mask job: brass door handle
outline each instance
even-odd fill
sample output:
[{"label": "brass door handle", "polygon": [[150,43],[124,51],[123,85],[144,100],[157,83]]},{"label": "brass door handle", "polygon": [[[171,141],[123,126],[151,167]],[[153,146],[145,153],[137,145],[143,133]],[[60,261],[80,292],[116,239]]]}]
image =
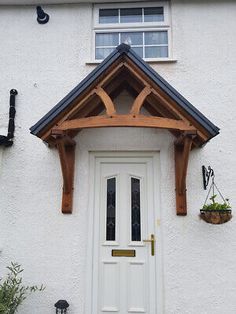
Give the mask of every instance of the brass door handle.
[{"label": "brass door handle", "polygon": [[153,234],[151,234],[151,239],[143,240],[143,242],[147,243],[151,243],[151,255],[154,256],[155,254],[155,243],[156,239],[155,241],[155,235]]}]

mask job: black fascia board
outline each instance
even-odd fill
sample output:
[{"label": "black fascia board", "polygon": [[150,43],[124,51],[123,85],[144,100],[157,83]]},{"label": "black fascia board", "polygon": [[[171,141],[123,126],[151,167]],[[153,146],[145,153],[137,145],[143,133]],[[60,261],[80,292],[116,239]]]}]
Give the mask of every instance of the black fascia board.
[{"label": "black fascia board", "polygon": [[127,55],[138,67],[142,71],[156,84],[167,94],[175,101],[177,102],[179,106],[191,116],[210,133],[212,138],[213,137],[220,133],[219,132],[220,129],[216,126],[209,120],[186,99],[165,80],[150,66],[140,57],[126,44],[121,44],[100,64],[86,77],[67,95],[55,106],[33,126],[30,129],[32,134],[36,135],[49,123],[60,113],[68,106],[83,92],[114,62],[123,54]]}]

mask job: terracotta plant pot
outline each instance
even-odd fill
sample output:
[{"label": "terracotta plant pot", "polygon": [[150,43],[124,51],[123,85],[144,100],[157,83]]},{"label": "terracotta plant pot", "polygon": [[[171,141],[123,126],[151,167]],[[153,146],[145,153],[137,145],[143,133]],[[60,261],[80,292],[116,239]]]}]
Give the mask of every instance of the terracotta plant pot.
[{"label": "terracotta plant pot", "polygon": [[200,212],[200,216],[205,222],[213,224],[222,224],[227,222],[232,219],[231,209],[221,210],[207,210],[201,209]]}]

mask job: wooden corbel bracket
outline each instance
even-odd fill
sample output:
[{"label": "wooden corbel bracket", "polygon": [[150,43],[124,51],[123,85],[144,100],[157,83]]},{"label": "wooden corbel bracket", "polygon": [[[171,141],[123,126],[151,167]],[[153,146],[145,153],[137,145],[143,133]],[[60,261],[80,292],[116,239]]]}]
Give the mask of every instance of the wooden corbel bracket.
[{"label": "wooden corbel bracket", "polygon": [[62,173],[63,180],[63,184],[62,207],[62,213],[67,214],[71,214],[73,205],[73,189],[74,175],[75,153],[75,148],[76,142],[63,132],[59,130],[53,129],[52,134],[56,139],[56,146],[58,150],[60,161]]},{"label": "wooden corbel bracket", "polygon": [[186,181],[187,171],[189,156],[191,149],[193,141],[193,139],[196,135],[196,131],[195,133],[188,132],[190,133],[186,133],[181,136],[176,140],[174,145],[175,149],[175,170],[176,192],[176,214],[182,216],[183,216],[187,215],[187,211],[186,188]]}]

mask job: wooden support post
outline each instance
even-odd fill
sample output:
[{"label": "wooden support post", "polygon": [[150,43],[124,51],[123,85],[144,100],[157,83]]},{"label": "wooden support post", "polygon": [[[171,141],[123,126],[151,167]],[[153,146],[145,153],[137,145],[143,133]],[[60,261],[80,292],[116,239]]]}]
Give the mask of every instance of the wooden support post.
[{"label": "wooden support post", "polygon": [[186,181],[188,162],[194,135],[190,134],[189,134],[180,139],[181,140],[177,139],[175,143],[175,170],[176,192],[176,214],[179,215],[183,216],[187,215],[187,211],[186,188]]},{"label": "wooden support post", "polygon": [[66,135],[62,134],[64,135],[53,134],[56,135],[56,144],[58,151],[60,160],[63,179],[63,184],[62,207],[62,213],[67,214],[68,214],[72,213],[73,195],[74,170],[75,156],[75,147],[76,143],[71,138]]}]

